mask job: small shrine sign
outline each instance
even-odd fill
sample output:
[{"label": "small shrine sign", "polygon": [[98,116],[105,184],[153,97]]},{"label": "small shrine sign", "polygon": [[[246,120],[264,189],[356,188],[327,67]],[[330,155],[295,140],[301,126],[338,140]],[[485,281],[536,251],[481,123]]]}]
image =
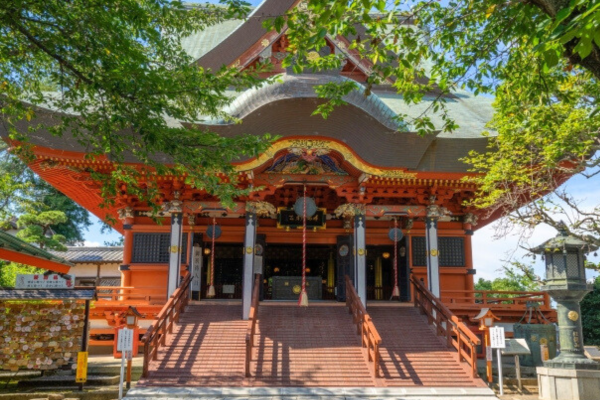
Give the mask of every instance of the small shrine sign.
[{"label": "small shrine sign", "polygon": [[17,289],[72,289],[74,286],[74,278],[71,274],[68,279],[63,278],[60,274],[20,274],[17,275],[15,287]]}]

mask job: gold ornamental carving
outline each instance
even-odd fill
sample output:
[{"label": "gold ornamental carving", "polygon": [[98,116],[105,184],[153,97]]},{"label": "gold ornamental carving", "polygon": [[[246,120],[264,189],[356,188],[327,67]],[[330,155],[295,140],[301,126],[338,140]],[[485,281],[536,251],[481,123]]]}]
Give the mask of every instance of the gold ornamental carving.
[{"label": "gold ornamental carving", "polygon": [[257,216],[265,218],[276,218],[277,214],[277,210],[275,206],[265,201],[251,201],[246,203],[246,211],[255,213]]},{"label": "gold ornamental carving", "polygon": [[350,218],[359,215],[365,215],[366,211],[366,208],[364,204],[347,203],[337,207],[334,211],[336,217]]},{"label": "gold ornamental carving", "polygon": [[280,151],[292,148],[315,149],[325,149],[337,152],[343,156],[344,160],[362,172],[377,177],[401,179],[417,179],[417,174],[404,171],[400,169],[384,169],[375,167],[368,164],[358,157],[344,144],[333,141],[318,139],[284,139],[275,143],[266,151],[251,161],[235,166],[236,172],[241,172],[253,170],[263,165],[269,161]]},{"label": "gold ornamental carving", "polygon": [[117,211],[119,220],[122,220],[130,218],[134,218],[134,211],[132,207],[128,206],[127,206],[124,208],[120,209]]},{"label": "gold ornamental carving", "polygon": [[435,204],[436,198],[435,196],[431,196],[429,200],[430,200],[430,204],[427,208],[427,217],[430,218],[438,219],[446,216],[450,214],[450,211],[444,207]]},{"label": "gold ornamental carving", "polygon": [[308,53],[307,58],[310,61],[314,61],[320,58],[320,57],[319,53],[315,51],[312,51]]},{"label": "gold ornamental carving", "polygon": [[163,206],[163,210],[164,212],[175,213],[181,213],[183,210],[183,203],[180,199],[180,192],[178,191],[174,191],[173,194],[174,199],[169,202],[164,203]]},{"label": "gold ornamental carving", "polygon": [[579,318],[579,314],[575,311],[570,311],[567,315],[570,320],[573,321],[577,321]]},{"label": "gold ornamental carving", "polygon": [[437,249],[433,249],[430,251],[430,255],[433,257],[437,257],[439,255],[439,251]]}]

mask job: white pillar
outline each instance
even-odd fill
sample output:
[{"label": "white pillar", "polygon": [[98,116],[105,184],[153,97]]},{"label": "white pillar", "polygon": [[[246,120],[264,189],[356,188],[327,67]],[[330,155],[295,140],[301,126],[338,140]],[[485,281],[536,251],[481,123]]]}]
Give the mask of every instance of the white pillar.
[{"label": "white pillar", "polygon": [[431,205],[427,207],[426,226],[426,233],[427,270],[428,288],[436,297],[440,298],[441,291],[440,286],[439,254],[438,245],[438,234],[437,223],[438,219],[447,213],[447,210],[434,204],[435,197],[431,197]]},{"label": "white pillar", "polygon": [[183,215],[180,211],[176,213],[171,213],[171,230],[169,254],[168,284],[167,289],[167,297],[169,298],[174,292],[179,285],[181,261],[182,236]]},{"label": "white pillar", "polygon": [[254,212],[246,211],[246,223],[244,245],[243,284],[242,297],[242,319],[247,320],[249,316],[252,298],[252,294],[254,275],[254,252],[256,241],[257,216]]},{"label": "white pillar", "polygon": [[354,238],[355,260],[355,285],[357,293],[363,304],[366,308],[366,291],[367,287],[366,282],[366,247],[365,224],[365,216],[360,214],[355,215],[354,224]]}]

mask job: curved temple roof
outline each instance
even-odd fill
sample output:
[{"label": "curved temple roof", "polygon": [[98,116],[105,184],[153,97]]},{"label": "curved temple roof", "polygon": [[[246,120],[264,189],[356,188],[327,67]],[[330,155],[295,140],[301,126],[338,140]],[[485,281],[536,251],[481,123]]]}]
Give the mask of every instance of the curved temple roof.
[{"label": "curved temple roof", "polygon": [[[340,83],[351,80],[345,77],[314,74],[304,74],[300,75],[281,75],[275,82],[245,91],[230,104],[224,111],[235,118],[243,119],[260,108],[270,103],[285,99],[318,98],[314,87],[330,83]],[[358,84],[356,89],[343,98],[346,102],[362,110],[386,127],[392,130],[404,130],[408,128],[400,125],[394,118],[396,114],[376,95],[366,95],[363,86]],[[219,123],[225,123],[222,119]]]},{"label": "curved temple roof", "polygon": [[[426,111],[434,98],[426,97],[417,105],[407,105],[399,95],[384,87],[374,88],[373,93],[367,96],[359,83],[358,89],[345,97],[348,104],[335,109],[327,119],[311,115],[321,101],[315,93],[315,86],[330,82],[344,82],[345,77],[322,74],[283,75],[274,81],[232,96],[234,100],[225,111],[243,123],[239,124],[213,120],[198,122],[196,126],[228,136],[269,133],[283,138],[300,137],[330,138],[344,144],[363,160],[372,165],[387,168],[400,168],[416,171],[467,172],[468,166],[459,160],[471,150],[485,151],[489,139],[481,135],[491,115],[491,99],[474,96],[465,92],[457,92],[447,98],[447,108],[460,127],[455,133],[444,132],[423,137],[411,132],[408,124],[400,125],[395,117],[399,114],[406,116],[408,121]],[[262,26],[263,20],[283,13],[297,4],[298,0],[264,0],[245,21],[229,21],[187,38],[183,44],[190,53],[199,56],[198,64],[215,68],[231,64],[244,52],[261,41],[266,32]],[[29,134],[32,143],[40,147],[69,152],[84,153],[88,150],[67,131],[60,137],[53,136],[44,128]],[[60,114],[48,109],[38,108],[35,120],[17,122],[17,129],[24,132],[32,125],[55,125]],[[432,115],[431,119],[435,127],[441,127],[443,122],[440,116]],[[0,136],[7,136],[6,127],[0,125]],[[170,125],[179,126],[179,121],[169,120]],[[136,158],[128,157],[127,161],[136,163]],[[249,161],[241,157],[238,162]],[[170,161],[163,157],[163,162]]]}]

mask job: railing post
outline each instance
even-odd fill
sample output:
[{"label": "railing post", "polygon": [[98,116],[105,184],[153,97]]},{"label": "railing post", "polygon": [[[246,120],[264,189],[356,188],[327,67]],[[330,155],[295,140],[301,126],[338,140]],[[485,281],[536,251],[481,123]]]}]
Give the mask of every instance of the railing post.
[{"label": "railing post", "polygon": [[[457,341],[458,353],[458,362],[462,362],[462,353],[461,351],[462,347],[462,343],[461,338],[462,340],[462,335],[460,331],[457,328],[456,330]],[[462,319],[458,318],[457,321],[457,325],[461,323],[462,323]]]},{"label": "railing post", "polygon": [[373,360],[374,366],[374,374],[375,378],[378,378],[379,376],[379,343],[375,342],[374,345],[374,362]]},{"label": "railing post", "polygon": [[150,354],[149,350],[150,344],[146,342],[145,344],[144,342],[144,350],[143,367],[142,376],[143,378],[147,378],[148,374],[148,367]]},{"label": "railing post", "polygon": [[475,346],[472,342],[471,344],[471,359],[472,373],[472,377],[474,378],[478,377],[477,366],[477,358]]},{"label": "railing post", "polygon": [[452,327],[451,321],[448,319],[447,318],[445,323],[446,325],[447,347],[450,348],[452,347],[452,334],[451,336],[452,331],[451,327]]},{"label": "railing post", "polygon": [[544,300],[544,308],[546,309],[550,309],[550,303],[551,305],[550,296],[548,292],[544,292],[543,294]]}]

